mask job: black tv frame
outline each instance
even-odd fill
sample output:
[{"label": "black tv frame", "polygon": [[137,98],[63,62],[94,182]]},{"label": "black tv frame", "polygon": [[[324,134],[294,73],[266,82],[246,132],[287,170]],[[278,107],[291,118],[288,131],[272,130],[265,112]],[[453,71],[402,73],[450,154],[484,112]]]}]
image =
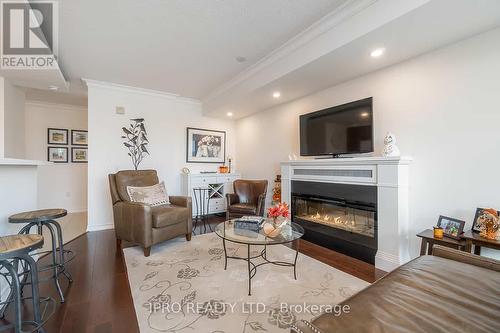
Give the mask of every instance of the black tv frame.
[{"label": "black tv frame", "polygon": [[[327,108],[317,111],[305,114],[299,116],[299,129],[300,151],[300,156],[326,156],[339,157],[342,155],[372,153],[374,152],[374,126],[373,119],[374,121],[373,102],[373,97],[367,98],[351,102]],[[304,119],[309,118],[313,116],[322,116],[328,114],[339,112],[349,108],[353,108],[367,104],[371,104],[372,124],[372,131],[371,146],[369,151],[349,152],[321,153],[323,154],[304,154],[302,147],[302,128],[304,123]]]}]

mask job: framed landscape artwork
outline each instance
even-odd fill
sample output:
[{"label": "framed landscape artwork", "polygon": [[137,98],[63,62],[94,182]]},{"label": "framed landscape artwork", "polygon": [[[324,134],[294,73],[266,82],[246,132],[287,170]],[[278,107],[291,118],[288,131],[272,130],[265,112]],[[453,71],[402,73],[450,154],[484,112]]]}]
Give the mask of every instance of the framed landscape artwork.
[{"label": "framed landscape artwork", "polygon": [[226,132],[222,131],[211,130],[195,128],[187,128],[187,153],[186,162],[191,163],[225,163],[226,136]]},{"label": "framed landscape artwork", "polygon": [[68,145],[68,130],[66,129],[48,128],[48,144],[59,145]]},{"label": "framed landscape artwork", "polygon": [[72,130],[71,133],[71,144],[77,146],[87,146],[88,144],[88,131],[84,130]]},{"label": "framed landscape artwork", "polygon": [[440,216],[438,222],[437,226],[442,228],[444,233],[444,236],[456,239],[461,239],[461,235],[463,232],[465,221],[460,220],[452,218],[445,216]]},{"label": "framed landscape artwork", "polygon": [[88,148],[72,147],[71,152],[72,150],[72,160],[71,158],[72,163],[88,163]]},{"label": "framed landscape artwork", "polygon": [[48,147],[48,160],[49,162],[60,163],[68,163],[68,148],[66,147]]}]

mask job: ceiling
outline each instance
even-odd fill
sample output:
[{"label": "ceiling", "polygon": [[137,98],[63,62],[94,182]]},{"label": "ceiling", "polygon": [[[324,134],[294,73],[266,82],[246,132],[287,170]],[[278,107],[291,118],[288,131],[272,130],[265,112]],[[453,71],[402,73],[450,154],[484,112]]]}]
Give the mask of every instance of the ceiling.
[{"label": "ceiling", "polygon": [[[236,119],[306,95],[324,88],[399,62],[500,25],[500,1],[494,0],[207,0],[84,0],[60,0],[60,6],[58,71],[12,71],[0,73],[19,85],[35,89],[27,89],[27,99],[82,105],[86,104],[86,89],[83,78],[160,91],[201,100],[207,115],[225,117],[230,110]],[[379,45],[388,48],[385,56],[375,61],[368,57],[369,50]],[[58,85],[61,89],[57,94],[46,90],[49,85]],[[278,101],[271,98],[273,90],[281,90],[282,96]],[[237,61],[236,57],[244,57],[246,61]]]},{"label": "ceiling", "polygon": [[[331,34],[330,49],[323,52],[314,52],[317,57],[304,60],[305,56],[297,57],[296,53],[300,52],[300,47],[274,61],[269,61],[270,65],[259,68],[250,73],[245,73],[244,79],[238,81],[238,76],[229,83],[204,101],[204,112],[212,116],[225,117],[227,112],[231,112],[234,120],[294,100],[335,85],[378,70],[500,26],[500,0],[431,0],[393,19],[368,27],[360,33],[351,36],[349,41],[335,45],[334,41],[339,37],[335,30],[342,30],[345,36],[347,31],[338,25],[322,35]],[[379,58],[370,58],[370,51],[380,47],[386,48],[385,54]],[[280,99],[273,99],[272,93],[279,90],[281,94]],[[315,47],[312,43],[304,46],[304,51]],[[373,6],[362,11],[367,14]],[[282,64],[287,64],[286,68],[279,70]],[[358,28],[363,22],[354,22]]]},{"label": "ceiling", "polygon": [[88,99],[86,95],[80,92],[69,92],[61,91],[55,92],[44,89],[38,89],[28,88],[30,89],[25,89],[26,99],[30,101],[50,103],[57,104],[62,104],[80,106],[88,106]]},{"label": "ceiling", "polygon": [[[60,3],[60,62],[65,73],[75,84],[81,77],[173,93],[186,97],[201,99],[212,90],[273,50],[329,12],[346,2],[346,0],[213,0],[208,1],[192,0],[114,0],[110,1],[94,0],[65,0]],[[248,59],[244,63],[236,62],[236,56]]]}]

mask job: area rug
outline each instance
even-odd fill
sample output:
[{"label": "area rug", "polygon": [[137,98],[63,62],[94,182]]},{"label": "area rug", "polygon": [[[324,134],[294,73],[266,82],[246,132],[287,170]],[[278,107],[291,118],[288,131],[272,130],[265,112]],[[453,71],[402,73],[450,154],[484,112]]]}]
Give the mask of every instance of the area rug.
[{"label": "area rug", "polygon": [[[224,254],[221,240],[215,233],[194,236],[191,242],[179,238],[154,247],[150,257],[144,258],[142,249],[135,247],[124,249],[127,271],[137,317],[141,333],[167,332],[178,333],[194,332],[200,333],[289,332],[291,324],[300,319],[309,319],[321,312],[327,311],[340,314],[344,310],[335,305],[366,287],[368,283],[300,253],[297,263],[297,281],[293,277],[293,268],[270,265],[261,265],[252,281],[252,296],[248,296],[248,273],[246,261],[228,259],[227,270],[224,270]],[[267,253],[268,259],[294,262],[295,251],[283,245],[268,246]],[[230,255],[243,257],[248,253],[245,245],[227,242],[227,248]],[[258,254],[263,247],[253,246],[252,255]]]}]

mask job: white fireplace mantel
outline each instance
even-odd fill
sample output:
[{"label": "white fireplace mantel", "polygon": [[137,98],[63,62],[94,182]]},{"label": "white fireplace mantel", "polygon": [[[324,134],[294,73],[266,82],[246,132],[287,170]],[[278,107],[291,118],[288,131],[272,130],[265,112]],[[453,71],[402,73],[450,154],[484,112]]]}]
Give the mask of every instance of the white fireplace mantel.
[{"label": "white fireplace mantel", "polygon": [[385,271],[390,271],[410,260],[409,247],[409,234],[408,230],[409,218],[409,165],[413,159],[409,157],[355,157],[355,158],[309,159],[281,162],[282,197],[284,202],[291,203],[291,181],[306,181],[377,186],[378,243],[378,249],[375,259],[375,266]]}]

